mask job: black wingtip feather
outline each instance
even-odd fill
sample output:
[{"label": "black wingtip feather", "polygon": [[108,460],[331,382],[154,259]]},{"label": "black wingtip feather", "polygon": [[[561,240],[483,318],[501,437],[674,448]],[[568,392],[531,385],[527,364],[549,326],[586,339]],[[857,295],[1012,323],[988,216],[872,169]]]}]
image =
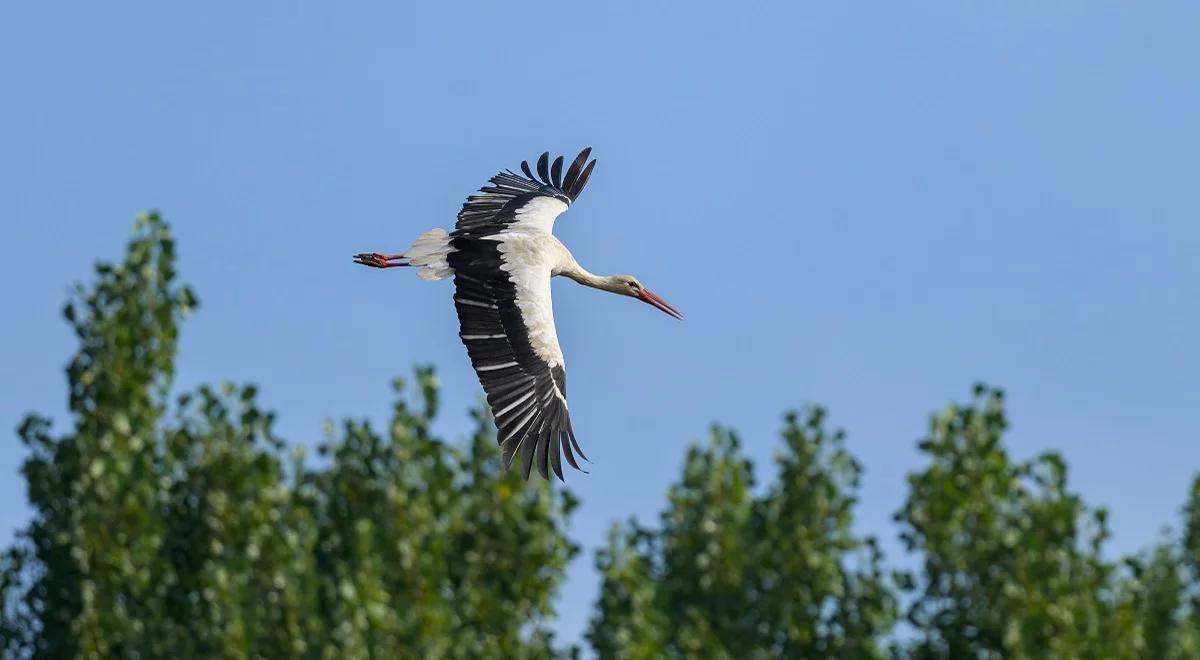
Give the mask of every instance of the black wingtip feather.
[{"label": "black wingtip feather", "polygon": [[549,443],[548,436],[551,431],[551,424],[546,423],[539,431],[535,440],[535,453],[534,462],[540,476],[544,479],[548,479],[548,472],[547,451]]},{"label": "black wingtip feather", "polygon": [[571,443],[576,452],[587,462],[591,462],[590,460],[582,450],[576,439],[576,437],[572,429],[568,426],[568,432]]},{"label": "black wingtip feather", "polygon": [[564,157],[560,155],[554,161],[551,170],[551,179],[555,187],[562,188],[562,168],[564,160]]},{"label": "black wingtip feather", "polygon": [[530,475],[534,456],[534,450],[536,443],[536,438],[527,438],[523,448],[522,457],[522,476],[527,481]]},{"label": "black wingtip feather", "polygon": [[555,416],[547,421],[538,433],[538,453],[534,457],[534,461],[538,466],[538,474],[540,474],[542,479],[550,479],[550,440],[554,435],[554,426],[558,426],[558,416]]},{"label": "black wingtip feather", "polygon": [[565,482],[562,472],[558,438],[562,431],[564,414],[564,409],[560,407],[555,411],[552,422],[547,429],[548,432],[545,438],[550,466],[551,470],[561,481]]},{"label": "black wingtip feather", "polygon": [[551,437],[548,442],[549,446],[550,466],[554,474],[560,481],[565,483],[565,479],[562,471],[561,454],[560,448],[556,437]]},{"label": "black wingtip feather", "polygon": [[520,445],[520,437],[510,432],[501,443],[502,459],[505,470],[511,469],[517,451]]},{"label": "black wingtip feather", "polygon": [[573,200],[577,199],[586,185],[596,164],[597,160],[593,159],[584,169],[579,176],[572,189],[566,192]]},{"label": "black wingtip feather", "polygon": [[548,186],[551,182],[549,176],[548,163],[549,165],[549,152],[544,152],[539,158],[537,164],[537,171],[542,182]]},{"label": "black wingtip feather", "polygon": [[568,192],[573,189],[574,185],[592,150],[592,147],[587,147],[576,157],[570,166],[563,181],[563,190]]},{"label": "black wingtip feather", "polygon": [[522,161],[521,168],[526,177],[532,180],[536,180],[527,161]]},{"label": "black wingtip feather", "polygon": [[559,432],[558,443],[561,447],[561,451],[570,466],[578,470],[579,466],[572,453],[569,444],[569,437],[566,430]]},{"label": "black wingtip feather", "polygon": [[505,470],[510,470],[515,456],[516,442],[505,442],[502,446],[502,463]]}]

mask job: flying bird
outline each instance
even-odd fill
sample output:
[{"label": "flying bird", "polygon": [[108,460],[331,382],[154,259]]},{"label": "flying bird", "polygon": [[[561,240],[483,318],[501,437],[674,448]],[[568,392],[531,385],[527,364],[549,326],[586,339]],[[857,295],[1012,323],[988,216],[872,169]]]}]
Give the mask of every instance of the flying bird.
[{"label": "flying bird", "polygon": [[568,249],[552,233],[554,221],[576,201],[589,180],[597,160],[588,161],[592,148],[585,148],[563,174],[564,157],[558,156],[551,165],[548,151],[536,163],[536,178],[527,161],[521,162],[521,174],[506,170],[490,178],[490,184],[469,196],[459,212],[454,230],[433,229],[420,235],[403,254],[365,253],[354,255],[354,262],[374,268],[415,267],[418,277],[428,280],[454,279],[454,301],[460,323],[460,335],[485,393],[496,423],[505,467],[510,469],[518,454],[526,480],[535,466],[544,479],[550,470],[562,480],[562,458],[579,470],[574,452],[586,460],[571,424],[566,397],[565,363],[556,334],[551,295],[551,277],[561,275],[589,287],[641,300],[680,320],[682,314],[630,275],[598,276],[581,267]]}]

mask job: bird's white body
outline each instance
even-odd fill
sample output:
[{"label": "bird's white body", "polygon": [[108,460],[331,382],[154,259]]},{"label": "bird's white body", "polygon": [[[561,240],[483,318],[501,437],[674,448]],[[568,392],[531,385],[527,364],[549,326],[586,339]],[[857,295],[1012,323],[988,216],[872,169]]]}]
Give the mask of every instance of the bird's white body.
[{"label": "bird's white body", "polygon": [[[582,270],[568,249],[551,233],[554,222],[568,207],[560,200],[544,197],[535,199],[515,213],[517,220],[502,231],[484,239],[497,242],[503,261],[501,268],[508,273],[516,289],[516,300],[527,328],[531,345],[536,354],[551,367],[565,364],[557,336],[554,320],[550,281],[551,276]],[[446,258],[453,250],[448,232],[439,228],[423,233],[404,254],[411,264],[418,267],[417,275],[426,280],[440,280],[454,275]]]},{"label": "bird's white body", "polygon": [[564,245],[551,234],[532,228],[527,230],[513,229],[499,234],[493,239],[500,242],[499,249],[504,261],[502,269],[508,272],[516,288],[516,300],[526,324],[532,349],[551,367],[564,364],[563,355],[557,339],[551,292],[551,277],[559,273],[566,266],[575,262]]}]

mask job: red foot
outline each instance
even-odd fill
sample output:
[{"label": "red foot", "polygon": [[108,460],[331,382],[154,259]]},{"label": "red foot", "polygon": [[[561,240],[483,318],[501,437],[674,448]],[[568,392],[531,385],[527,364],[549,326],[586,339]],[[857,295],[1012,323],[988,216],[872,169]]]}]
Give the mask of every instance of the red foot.
[{"label": "red foot", "polygon": [[354,255],[354,262],[363,265],[375,268],[405,267],[412,264],[397,261],[405,258],[403,254],[393,255],[389,255],[378,253],[362,253]]}]

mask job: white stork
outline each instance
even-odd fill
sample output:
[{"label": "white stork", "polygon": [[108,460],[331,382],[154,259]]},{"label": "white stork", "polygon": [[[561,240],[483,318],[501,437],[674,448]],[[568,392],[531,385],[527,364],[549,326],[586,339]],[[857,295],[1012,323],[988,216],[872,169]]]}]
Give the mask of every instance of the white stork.
[{"label": "white stork", "polygon": [[562,480],[561,453],[572,467],[579,469],[571,448],[586,460],[571,425],[566,398],[564,358],[557,339],[551,299],[551,276],[562,275],[586,286],[642,300],[678,319],[683,315],[630,275],[597,276],[584,269],[552,232],[554,221],[579,197],[597,161],[587,162],[592,149],[584,149],[562,176],[563,156],[550,163],[548,151],[538,161],[536,179],[527,161],[520,164],[524,177],[509,170],[497,174],[479,192],[468,197],[458,215],[454,232],[436,228],[419,236],[404,254],[361,253],[354,256],[354,262],[376,268],[414,266],[422,279],[439,280],[453,276],[456,289],[454,299],[460,323],[460,334],[495,418],[506,469],[520,452],[523,475],[527,480],[534,465],[545,479],[549,469]]}]

